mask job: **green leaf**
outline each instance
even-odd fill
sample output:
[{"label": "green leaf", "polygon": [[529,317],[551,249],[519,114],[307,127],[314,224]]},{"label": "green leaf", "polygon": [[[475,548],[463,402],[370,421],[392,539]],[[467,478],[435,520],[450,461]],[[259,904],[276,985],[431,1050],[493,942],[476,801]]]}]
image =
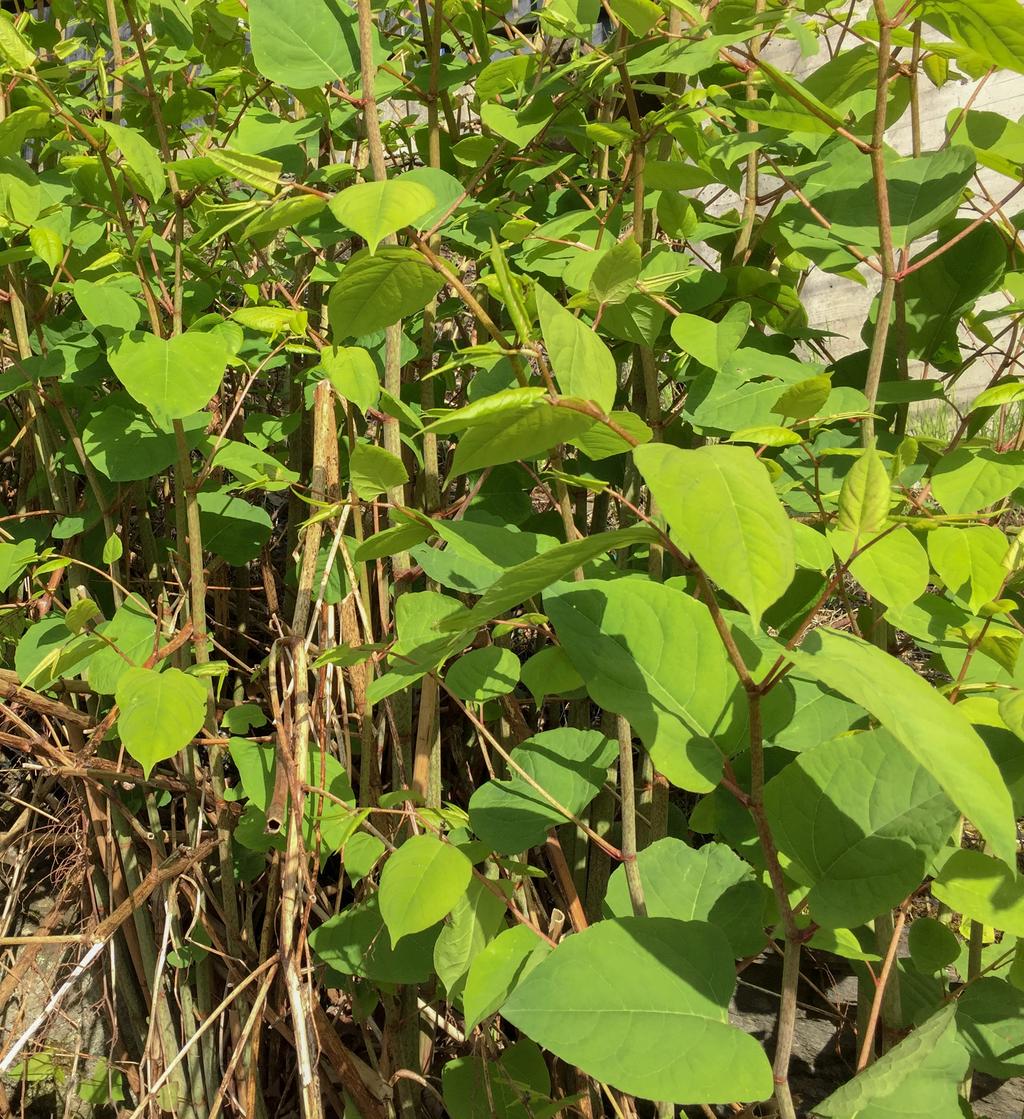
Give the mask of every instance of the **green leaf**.
[{"label": "green leaf", "polygon": [[814,1113],[828,1119],[889,1119],[893,1116],[926,1119],[957,1119],[963,1114],[958,1104],[958,1088],[968,1066],[968,1055],[957,1039],[954,1019],[955,1005],[948,1005],[933,1015],[906,1038],[815,1107]]},{"label": "green leaf", "polygon": [[[723,843],[710,843],[697,850],[677,838],[665,837],[638,852],[637,863],[648,916],[672,918],[683,921],[703,921],[715,926],[728,941],[736,959],[755,954],[765,946],[764,913],[766,897],[764,888],[757,880],[751,867]],[[630,916],[633,912],[624,867],[620,866],[612,873],[604,901],[605,912],[616,917]]]},{"label": "green leaf", "polygon": [[214,334],[192,331],[165,340],[150,334],[125,335],[114,350],[108,354],[113,371],[132,397],[149,410],[158,425],[169,428],[172,420],[186,417],[202,409],[219,388],[228,357],[222,340]]},{"label": "green leaf", "polygon": [[[560,728],[536,734],[515,748],[510,755],[515,763],[568,812],[578,817],[600,791],[606,779],[608,767],[616,756],[617,745],[598,731]],[[566,817],[516,770],[510,770],[510,779],[487,781],[474,792],[469,803],[470,823],[476,835],[493,850],[505,854],[514,854],[544,843],[548,829],[565,822]]]},{"label": "green leaf", "polygon": [[309,942],[314,954],[336,972],[381,983],[412,984],[427,982],[432,974],[432,953],[441,928],[436,924],[420,932],[406,936],[393,947],[381,916],[379,893],[374,893],[366,900],[350,906],[326,921],[310,934]]},{"label": "green leaf", "polygon": [[[159,431],[148,416],[140,411],[130,410],[111,400],[83,428],[82,437],[87,456],[96,468],[111,481],[124,482],[150,478],[177,460],[177,444],[173,433]],[[209,417],[207,413],[201,412],[184,418],[183,425],[190,450],[201,442]],[[121,402],[129,402],[124,394],[119,394]]]},{"label": "green leaf", "polygon": [[475,424],[464,433],[457,445],[451,473],[453,478],[471,471],[515,461],[536,459],[559,444],[576,438],[592,427],[595,421],[592,417],[570,408],[557,406],[540,397],[527,408],[517,406],[512,414],[484,423]]},{"label": "green leaf", "polygon": [[918,917],[910,925],[908,936],[908,948],[915,966],[926,971],[938,971],[947,967],[959,958],[961,945],[956,935],[949,926],[934,918],[928,917]]},{"label": "green leaf", "polygon": [[156,649],[156,622],[140,597],[133,595],[127,597],[108,622],[102,624],[97,631],[117,648],[104,647],[90,659],[86,675],[89,686],[102,695],[114,694],[120,679],[133,665],[141,666]]},{"label": "green leaf", "polygon": [[[915,157],[900,157],[890,151],[885,158],[894,248],[901,249],[936,229],[956,212],[964,188],[975,171],[976,163],[972,149],[962,146],[951,146]],[[806,197],[831,224],[829,234],[831,238],[869,250],[877,250],[879,245],[877,204],[870,157],[844,145],[823,170],[812,175],[803,188]],[[798,202],[793,204],[800,212],[797,221],[817,224]]]},{"label": "green leaf", "polygon": [[552,950],[530,927],[518,925],[502,932],[480,952],[471,965],[463,992],[463,1001],[467,1031],[474,1029],[483,1020],[498,1011],[515,988]]},{"label": "green leaf", "polygon": [[1024,879],[1007,864],[980,851],[962,848],[954,852],[945,862],[932,884],[932,892],[937,899],[964,916],[1007,933],[1024,937]]},{"label": "green leaf", "polygon": [[64,254],[64,245],[59,235],[50,226],[40,225],[33,225],[29,231],[29,240],[35,255],[53,271],[60,263]]},{"label": "green leaf", "polygon": [[275,160],[225,147],[208,149],[206,157],[223,173],[264,193],[275,194],[281,185],[282,164]]},{"label": "green leaf", "polygon": [[408,480],[408,473],[401,459],[383,448],[372,444],[359,442],[350,456],[350,480],[357,495],[364,500],[371,500],[395,487],[403,486]]},{"label": "green leaf", "polygon": [[967,604],[972,613],[999,596],[1008,570],[1002,565],[1008,549],[1007,538],[1000,529],[990,525],[956,526],[945,525],[929,532],[927,536],[929,558],[936,573],[951,594]]},{"label": "green leaf", "polygon": [[241,235],[243,241],[257,236],[276,233],[283,229],[293,227],[318,215],[327,205],[326,200],[314,195],[305,194],[291,197],[287,197],[272,203],[248,224]]},{"label": "green leaf", "polygon": [[727,1008],[735,983],[734,962],[727,942],[713,925],[660,918],[623,918],[602,921],[566,939],[517,986],[502,1008],[502,1015],[529,1037],[590,1076],[632,1095],[678,1103],[711,1103],[723,1099],[747,1101],[766,1099],[772,1092],[771,1067],[757,1039],[729,1025]]},{"label": "green leaf", "polygon": [[987,448],[979,449],[960,447],[941,458],[932,473],[932,492],[948,514],[972,513],[999,502],[1024,482],[1024,452],[999,453]]},{"label": "green leaf", "polygon": [[765,785],[765,806],[778,849],[792,862],[787,872],[809,889],[809,913],[815,922],[831,928],[853,928],[896,906],[918,887],[929,865],[959,820],[959,813],[929,774],[886,730],[875,730],[820,744],[802,754]]},{"label": "green leaf", "polygon": [[472,963],[495,936],[505,920],[506,906],[502,896],[494,892],[478,878],[472,877],[466,891],[453,907],[449,920],[442,929],[434,948],[434,964],[436,973],[444,985],[449,1000],[453,1001],[461,995]]},{"label": "green leaf", "polygon": [[438,417],[424,429],[428,432],[440,435],[460,432],[482,423],[512,419],[520,412],[530,412],[546,395],[546,390],[539,386],[523,386],[502,390],[483,397],[457,409],[434,409],[427,414]]},{"label": "green leaf", "polygon": [[[50,120],[50,113],[40,106],[31,105],[11,111],[0,123],[0,155],[11,156],[20,152],[28,136],[44,131]],[[3,53],[3,46],[0,42],[0,53]],[[0,28],[0,38],[2,38],[2,28]]]},{"label": "green leaf", "polygon": [[353,185],[333,197],[328,204],[336,219],[366,241],[372,256],[380,242],[400,230],[417,223],[418,219],[436,208],[437,200],[429,188],[415,180],[409,181],[400,178],[395,180],[373,181]]},{"label": "green leaf", "polygon": [[681,591],[643,579],[607,581],[590,580],[559,586],[546,593],[543,603],[560,641],[586,685],[592,700],[605,709],[627,717],[653,759],[656,768],[678,787],[706,793],[720,781],[723,761],[714,737],[724,732],[729,722],[737,682],[707,608]]},{"label": "green leaf", "polygon": [[795,548],[792,526],[772,486],[766,470],[749,448],[723,445],[706,446],[692,452],[663,444],[651,444],[633,449],[634,460],[668,522],[673,540],[693,557],[710,578],[745,606],[755,621],[787,590],[795,575]]},{"label": "green leaf", "polygon": [[749,328],[752,308],[747,303],[735,303],[719,323],[693,314],[681,313],[672,320],[671,337],[679,347],[701,364],[717,372],[722,372],[728,360],[740,346]]},{"label": "green leaf", "polygon": [[923,9],[926,20],[953,40],[979,56],[988,65],[1024,73],[1024,14],[1016,0],[924,0]]},{"label": "green leaf", "polygon": [[822,627],[809,633],[800,649],[791,654],[800,671],[855,701],[873,715],[935,779],[953,803],[978,827],[1001,858],[1012,861],[1016,848],[1016,828],[1010,796],[1004,780],[982,740],[960,712],[906,664],[852,635]]},{"label": "green leaf", "polygon": [[542,554],[508,569],[481,597],[472,609],[440,624],[441,632],[455,632],[478,628],[560,580],[573,571],[604,553],[625,548],[632,545],[652,542],[657,538],[647,526],[640,525],[625,529],[600,533],[550,549]]},{"label": "green leaf", "polygon": [[[860,536],[861,551],[853,560],[849,568],[851,574],[870,595],[890,607],[900,609],[917,600],[926,591],[929,580],[929,568],[927,552],[907,526],[899,526],[888,530],[871,539]],[[828,539],[836,553],[844,560],[852,553],[855,537],[838,529],[830,533]]]},{"label": "green leaf", "polygon": [[565,696],[584,688],[584,681],[561,646],[545,646],[523,663],[521,670],[521,682],[530,691],[535,703],[539,708],[546,696]]},{"label": "green leaf", "polygon": [[93,327],[119,334],[131,331],[136,327],[141,316],[142,309],[138,301],[125,291],[111,284],[103,284],[77,278],[73,286],[74,298],[86,319]]},{"label": "green leaf", "polygon": [[617,367],[612,354],[598,335],[558,302],[538,283],[534,288],[541,329],[552,370],[561,392],[565,395],[594,401],[605,413],[612,409],[616,391]]},{"label": "green leaf", "polygon": [[308,312],[291,308],[269,305],[240,307],[231,313],[231,319],[247,329],[268,334],[274,337],[281,333],[290,333],[302,337],[306,332],[308,321]]},{"label": "green leaf", "polygon": [[359,68],[358,26],[355,11],[338,0],[250,0],[248,11],[253,60],[260,73],[275,83],[301,90],[341,80],[351,87],[358,82]]},{"label": "green leaf", "polygon": [[635,238],[629,237],[612,246],[599,260],[591,276],[588,289],[589,296],[599,304],[620,304],[635,291],[641,268],[641,250]]},{"label": "green leaf", "polygon": [[855,540],[882,530],[888,517],[891,485],[890,480],[880,457],[874,449],[870,448],[862,452],[844,478],[839,496],[837,526],[842,530],[853,534]]},{"label": "green leaf", "polygon": [[462,654],[451,666],[445,676],[445,685],[457,696],[466,701],[483,702],[512,692],[518,683],[520,674],[520,663],[518,657],[509,649],[494,644]]},{"label": "green leaf", "polygon": [[173,757],[189,743],[202,726],[206,715],[207,687],[200,681],[176,668],[168,668],[161,672],[145,668],[127,668],[116,683],[115,698],[119,711],[117,726],[124,748],[142,767],[147,778],[158,762]]},{"label": "green leaf", "polygon": [[956,1016],[960,1042],[970,1054],[972,1067],[991,1076],[1006,1079],[1024,1075],[1024,1051],[1021,1040],[1024,1035],[1024,992],[1003,979],[983,976],[965,987],[956,1002]]},{"label": "green leaf", "polygon": [[831,394],[832,386],[830,376],[818,375],[799,382],[791,386],[783,392],[774,405],[772,411],[785,417],[797,420],[803,420],[817,415]]},{"label": "green leaf", "polygon": [[196,496],[204,547],[234,566],[243,566],[257,557],[264,544],[270,539],[273,523],[267,511],[231,494],[225,489],[200,491]]},{"label": "green leaf", "polygon": [[403,937],[425,930],[447,916],[465,892],[472,876],[472,864],[462,851],[430,834],[419,834],[408,839],[388,858],[381,876],[379,893],[381,914],[390,936],[392,944],[396,946]]},{"label": "green leaf", "polygon": [[146,197],[152,202],[157,202],[166,189],[166,179],[163,164],[157,151],[138,131],[109,121],[99,121],[99,125],[105,131],[111,142],[121,153],[128,167],[136,176]]},{"label": "green leaf", "polygon": [[26,70],[34,68],[36,60],[36,53],[27,43],[15,25],[9,14],[0,11],[0,51],[11,67],[17,70]]},{"label": "green leaf", "polygon": [[5,591],[20,578],[25,569],[35,554],[36,548],[35,542],[30,539],[12,543],[0,543],[0,591]]},{"label": "green leaf", "polygon": [[384,246],[373,255],[361,252],[354,255],[343,268],[340,279],[331,290],[329,307],[332,336],[338,341],[374,333],[425,307],[445,283],[418,253],[410,249],[394,246]]},{"label": "green leaf", "polygon": [[731,435],[729,442],[748,443],[758,446],[782,447],[798,444],[802,441],[801,435],[797,432],[781,426],[765,425],[758,425],[737,430]]},{"label": "green leaf", "polygon": [[1001,383],[984,390],[975,397],[971,403],[970,408],[971,413],[983,408],[1001,406],[1024,398],[1024,382],[1010,381]]},{"label": "green leaf", "polygon": [[364,413],[375,407],[380,397],[381,386],[377,369],[368,351],[360,347],[330,347],[323,350],[320,357],[323,369],[337,393],[344,398],[353,402]]},{"label": "green leaf", "polygon": [[449,1119],[535,1119],[540,1115],[550,1115],[550,1078],[543,1056],[538,1047],[528,1040],[522,1039],[505,1049],[494,1061],[478,1055],[448,1061],[441,1072],[445,1112]]},{"label": "green leaf", "polygon": [[88,624],[101,614],[100,608],[92,599],[82,598],[75,601],[68,609],[64,616],[65,625],[73,634],[79,634],[86,630]]},{"label": "green leaf", "polygon": [[660,6],[651,0],[610,0],[609,6],[618,19],[638,38],[645,36],[657,23],[663,14]]}]

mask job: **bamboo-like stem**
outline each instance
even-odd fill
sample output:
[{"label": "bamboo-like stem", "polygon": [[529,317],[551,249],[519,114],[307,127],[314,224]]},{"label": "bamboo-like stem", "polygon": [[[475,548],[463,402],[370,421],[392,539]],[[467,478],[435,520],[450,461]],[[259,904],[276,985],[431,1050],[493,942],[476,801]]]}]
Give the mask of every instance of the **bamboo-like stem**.
[{"label": "bamboo-like stem", "polygon": [[629,722],[623,716],[616,716],[616,728],[619,751],[619,776],[621,803],[621,849],[628,890],[634,915],[638,917],[648,916],[643,887],[637,862],[637,836],[632,733]]},{"label": "bamboo-like stem", "polygon": [[878,217],[882,282],[878,300],[876,322],[870,350],[864,390],[867,401],[867,411],[861,426],[862,443],[866,447],[872,446],[875,438],[874,413],[889,334],[897,281],[887,177],[885,165],[884,144],[888,98],[888,80],[892,47],[892,25],[882,0],[873,0],[879,25],[878,64],[876,82],[875,115],[870,157]]},{"label": "bamboo-like stem", "polygon": [[781,992],[781,999],[776,1031],[776,1043],[773,1064],[773,1077],[775,1088],[775,1101],[781,1119],[796,1119],[796,1113],[789,1084],[788,1073],[795,1035],[797,1011],[797,999],[801,950],[801,941],[788,936],[785,943]]},{"label": "bamboo-like stem", "polygon": [[[759,184],[759,154],[756,149],[748,153],[746,160],[743,209],[739,234],[733,252],[733,262],[742,264],[747,262],[753,237],[753,232],[757,214],[757,203]],[[756,69],[752,68],[747,74],[745,82],[745,98],[748,102],[758,99],[758,85],[756,79]],[[750,51],[752,60],[756,63],[760,53],[762,42],[759,36],[751,40]],[[749,135],[756,134],[759,129],[759,123],[749,118],[746,122],[746,130]],[[765,10],[765,0],[755,0],[754,9],[755,18]]]}]

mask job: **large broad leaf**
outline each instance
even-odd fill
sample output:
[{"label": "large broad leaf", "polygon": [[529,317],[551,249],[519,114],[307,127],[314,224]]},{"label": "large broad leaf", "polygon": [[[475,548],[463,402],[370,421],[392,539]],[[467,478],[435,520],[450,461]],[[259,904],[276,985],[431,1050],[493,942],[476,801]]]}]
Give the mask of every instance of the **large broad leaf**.
[{"label": "large broad leaf", "polygon": [[[915,357],[944,371],[952,371],[958,368],[962,360],[958,327],[963,316],[970,311],[979,298],[997,286],[1006,268],[1007,258],[1005,242],[995,224],[986,223],[964,236],[966,221],[950,222],[943,229],[939,245],[927,243],[910,265],[918,264],[927,255],[941,248],[941,254],[912,272],[904,281],[906,329],[905,339],[909,356]],[[863,333],[874,330],[873,322],[868,322]],[[873,306],[871,319],[878,318]]]},{"label": "large broad leaf", "polygon": [[[969,147],[953,146],[912,158],[902,158],[887,152],[886,168],[894,247],[904,248],[935,229],[957,210],[962,191],[975,171],[975,156]],[[843,148],[830,166],[810,178],[804,188],[807,198],[830,223],[830,236],[871,250],[878,249],[878,211],[869,156]],[[810,223],[812,219],[798,207],[800,223]]]},{"label": "large broad leaf", "polygon": [[520,984],[505,1003],[502,1012],[519,1030],[587,1074],[635,1096],[684,1104],[726,1100],[751,1101],[769,1098],[772,1090],[771,1067],[757,1039],[729,1025],[727,1008],[735,983],[734,961],[727,942],[713,925],[662,918],[625,918],[603,921],[567,939]]},{"label": "large broad leaf", "polygon": [[139,667],[128,668],[118,681],[115,696],[119,711],[117,726],[124,748],[142,767],[146,777],[158,762],[172,757],[188,743],[202,726],[206,714],[207,688],[203,682],[173,667],[162,672]]},{"label": "large broad leaf", "polygon": [[592,700],[605,709],[627,717],[657,766],[676,786],[706,793],[718,783],[722,772],[722,756],[713,738],[725,732],[732,721],[736,679],[706,606],[678,590],[640,578],[610,581],[586,581],[562,585],[545,594],[544,605],[560,641],[586,685]]},{"label": "large broad leaf", "polygon": [[443,1097],[448,1119],[534,1119],[537,1115],[553,1115],[551,1100],[547,1099],[550,1091],[550,1077],[543,1055],[535,1044],[527,1040],[520,1040],[503,1051],[495,1061],[476,1055],[448,1061],[442,1071]]},{"label": "large broad leaf", "polygon": [[928,22],[978,56],[989,65],[1024,73],[1024,12],[1017,0],[925,0],[923,11]]},{"label": "large broad leaf", "polygon": [[940,459],[932,474],[932,492],[948,514],[972,513],[1000,501],[1024,482],[1024,452],[999,453],[988,448],[977,449],[961,447]]},{"label": "large broad leaf", "polygon": [[998,856],[1012,863],[1016,849],[1016,828],[1010,796],[1005,781],[982,740],[960,712],[907,665],[850,634],[823,628],[810,632],[800,650],[791,653],[801,671],[855,701],[872,714],[935,779],[954,804],[981,830]]},{"label": "large broad leaf", "polygon": [[671,329],[672,338],[681,349],[702,364],[717,372],[722,372],[729,360],[741,344],[750,324],[751,309],[747,303],[737,303],[732,306],[720,322],[687,313],[680,314],[674,318]]},{"label": "large broad leaf", "polygon": [[[861,551],[849,566],[850,573],[870,595],[888,606],[898,609],[905,607],[925,593],[929,579],[928,555],[915,535],[904,525],[884,531],[874,540],[862,535],[860,541]],[[856,540],[851,534],[837,530],[829,534],[829,541],[838,556],[844,560],[848,560]]]},{"label": "large broad leaf", "polygon": [[1008,572],[1002,563],[1007,553],[1007,538],[1001,530],[991,525],[941,526],[927,534],[928,552],[933,568],[950,593],[968,605],[973,613],[998,596]]},{"label": "large broad leaf", "polygon": [[370,500],[396,487],[402,486],[408,479],[408,473],[401,459],[384,448],[370,443],[361,442],[356,445],[351,454],[349,463],[351,484],[357,495],[364,500]]},{"label": "large broad leaf", "polygon": [[204,547],[236,566],[241,566],[256,558],[264,544],[269,540],[274,525],[265,509],[232,495],[225,489],[200,491],[196,496]]},{"label": "large broad leaf", "polygon": [[[638,852],[637,863],[648,916],[703,921],[716,926],[728,941],[736,958],[752,955],[764,947],[766,940],[764,927],[765,889],[757,880],[751,867],[724,844],[712,842],[696,850],[677,838],[665,837]],[[633,911],[624,867],[619,866],[611,877],[604,902],[605,911],[616,917],[631,916]]]},{"label": "large broad leaf", "polygon": [[955,1007],[948,1004],[911,1033],[908,1037],[814,1108],[813,1113],[829,1119],[896,1119],[900,1117],[920,1117],[924,1119],[962,1119],[963,1114],[958,1101],[958,1086],[968,1066],[968,1055],[957,1039],[954,1017]]},{"label": "large broad leaf", "polygon": [[502,932],[480,952],[471,965],[463,993],[463,1002],[467,1030],[472,1030],[485,1018],[499,1010],[511,992],[550,952],[550,945],[528,926],[518,925]]},{"label": "large broad leaf", "polygon": [[855,927],[894,907],[918,887],[928,867],[959,820],[959,813],[933,778],[886,730],[876,730],[824,743],[802,754],[766,785],[765,805],[778,849],[791,861],[790,874],[810,889],[808,900],[811,917],[819,924],[834,928]]},{"label": "large broad leaf", "polygon": [[253,58],[259,72],[274,82],[296,89],[305,89],[341,80],[350,86],[358,83],[359,65],[358,28],[356,12],[341,0],[249,0],[248,9]]},{"label": "large broad leaf", "polygon": [[430,834],[420,834],[410,838],[387,860],[380,882],[380,911],[394,946],[406,935],[420,932],[442,920],[452,909],[466,890],[472,875],[472,864],[462,851]]},{"label": "large broad leaf", "polygon": [[378,403],[381,389],[379,374],[371,356],[367,350],[360,347],[330,347],[321,352],[321,366],[338,394],[356,404],[364,413]]},{"label": "large broad leaf", "polygon": [[743,604],[757,623],[764,611],[786,591],[795,575],[795,549],[792,527],[763,466],[748,447],[710,445],[691,451],[661,444],[634,448],[633,457],[669,525],[673,539],[702,567],[709,577]]},{"label": "large broad leaf", "polygon": [[376,332],[425,307],[445,283],[424,259],[413,250],[397,246],[385,246],[372,255],[367,252],[356,253],[346,264],[338,281],[332,289],[329,301],[331,332],[336,341],[359,337]]},{"label": "large broad leaf", "polygon": [[514,690],[519,681],[520,673],[520,661],[512,650],[493,644],[466,652],[453,662],[445,677],[446,687],[462,700],[480,703],[508,694]]},{"label": "large broad leaf", "polygon": [[141,666],[156,649],[156,621],[141,599],[132,594],[119,607],[111,620],[99,626],[97,632],[114,645],[102,648],[90,660],[87,671],[88,684],[98,693],[108,695],[114,693],[121,678],[133,666]]},{"label": "large broad leaf", "polygon": [[983,977],[972,983],[963,990],[956,1004],[956,1016],[960,1040],[970,1054],[972,1066],[989,1075],[1004,1078],[1024,1076],[1024,991],[999,978]]},{"label": "large broad leaf", "polygon": [[24,570],[35,554],[36,548],[34,541],[30,540],[26,540],[15,543],[0,543],[0,591],[4,591],[19,578]]},{"label": "large broad leaf", "polygon": [[351,906],[326,921],[310,934],[309,942],[314,954],[336,972],[384,983],[409,984],[426,982],[432,974],[432,953],[441,928],[436,924],[418,933],[407,936],[393,946],[380,913],[379,893],[374,893],[366,900]]},{"label": "large broad leaf", "polygon": [[[512,760],[560,805],[574,816],[579,816],[600,790],[606,780],[608,767],[616,756],[617,745],[598,731],[560,728],[534,735],[511,752]],[[516,854],[544,842],[548,829],[566,821],[566,817],[514,769],[509,779],[487,781],[474,792],[469,803],[470,823],[477,836],[493,850],[505,854]]]},{"label": "large broad leaf", "polygon": [[142,305],[127,292],[111,284],[101,284],[79,278],[73,285],[74,298],[83,314],[92,326],[118,334],[133,330],[138,323],[142,313]]},{"label": "large broad leaf", "polygon": [[[331,800],[311,792],[305,797],[302,828],[306,847],[310,851],[319,843],[322,859],[338,851],[345,844],[365,816],[353,810],[355,798],[346,770],[337,759],[311,743],[308,760],[309,783],[327,791]],[[273,792],[277,762],[277,747],[272,743],[261,743],[233,736],[228,747],[245,795],[249,802],[248,811],[257,812],[261,830],[265,830],[266,822],[265,813]],[[282,843],[287,831],[287,820],[284,831],[274,837]]]},{"label": "large broad leaf", "polygon": [[[178,451],[175,435],[158,429],[150,418],[123,393],[117,393],[88,422],[82,432],[84,448],[89,459],[100,472],[112,481],[127,482],[150,478],[177,460]],[[205,413],[197,413],[182,420],[188,446],[193,450],[201,441],[210,417]]]},{"label": "large broad leaf", "polygon": [[420,182],[400,180],[371,181],[353,185],[333,197],[330,202],[330,209],[338,220],[365,240],[372,255],[381,241],[399,230],[415,224],[418,219],[435,208],[437,201],[432,191]]},{"label": "large broad leaf", "polygon": [[472,609],[441,623],[439,627],[442,632],[453,632],[483,625],[567,576],[576,569],[605,553],[656,540],[655,534],[646,526],[641,525],[625,529],[600,533],[546,550],[542,554],[511,567],[489,587]]},{"label": "large broad leaf", "polygon": [[187,332],[168,339],[162,339],[150,334],[126,335],[108,357],[113,371],[132,397],[149,410],[157,424],[167,427],[173,419],[181,419],[201,410],[219,388],[228,359],[223,340],[214,333]]},{"label": "large broad leaf", "polygon": [[135,175],[146,197],[152,202],[156,202],[161,196],[166,188],[166,176],[159,153],[139,131],[108,121],[99,121],[100,127],[106,132],[114,146],[120,150],[128,167]]},{"label": "large broad leaf", "polygon": [[837,525],[839,530],[851,534],[857,543],[882,529],[888,517],[890,503],[891,481],[883,463],[875,448],[867,448],[855,461],[843,480],[839,495]]},{"label": "large broad leaf", "polygon": [[463,895],[456,903],[435,944],[434,951],[434,964],[437,975],[444,985],[449,1000],[454,1000],[461,995],[470,966],[501,928],[507,909],[503,897],[478,878],[473,877]]},{"label": "large broad leaf", "polygon": [[591,416],[571,408],[557,406],[542,398],[534,401],[527,407],[519,407],[502,418],[474,425],[464,432],[457,445],[451,473],[453,477],[486,467],[522,460],[536,459],[558,445],[576,438],[591,428],[595,422]]},{"label": "large broad leaf", "polygon": [[977,850],[961,849],[951,855],[932,884],[932,891],[936,898],[964,916],[1013,935],[1024,937],[1024,878],[1008,865]]},{"label": "large broad leaf", "polygon": [[534,288],[542,333],[553,373],[562,393],[569,396],[592,400],[605,412],[611,411],[617,387],[617,368],[613,356],[601,338],[580,319],[567,310],[538,283]]}]

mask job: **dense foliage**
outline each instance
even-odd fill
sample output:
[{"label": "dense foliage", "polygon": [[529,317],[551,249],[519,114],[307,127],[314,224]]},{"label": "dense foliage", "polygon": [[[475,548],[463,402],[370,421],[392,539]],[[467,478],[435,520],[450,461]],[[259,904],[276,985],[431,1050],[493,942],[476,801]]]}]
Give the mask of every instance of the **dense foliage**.
[{"label": "dense foliage", "polygon": [[[980,105],[999,70],[1024,71],[1024,7],[1011,0],[547,0],[536,10],[443,0],[52,0],[48,8],[0,11],[0,254],[8,319],[0,374],[3,826],[4,918],[0,1113],[11,1114],[44,1083],[71,1106],[135,1116],[632,1116],[730,1113],[956,1117],[971,1111],[972,1080],[1024,1073],[1024,892],[1016,818],[1024,814],[1024,535],[1024,382],[1019,378],[1024,270],[1012,199],[1022,186],[1024,126]],[[791,1089],[789,1071],[799,1006],[817,999],[823,972],[857,976],[857,1011],[841,1036],[845,1076]],[[819,280],[875,292],[860,341],[831,336],[801,294]],[[50,1029],[90,982],[104,990],[105,1049],[67,1052]],[[730,1021],[730,999],[749,967],[773,977],[778,1018],[769,1038]],[[963,88],[936,150],[922,150],[922,104],[952,82]],[[58,943],[47,1008],[21,996]],[[31,900],[40,889],[56,901],[41,919]]]}]

